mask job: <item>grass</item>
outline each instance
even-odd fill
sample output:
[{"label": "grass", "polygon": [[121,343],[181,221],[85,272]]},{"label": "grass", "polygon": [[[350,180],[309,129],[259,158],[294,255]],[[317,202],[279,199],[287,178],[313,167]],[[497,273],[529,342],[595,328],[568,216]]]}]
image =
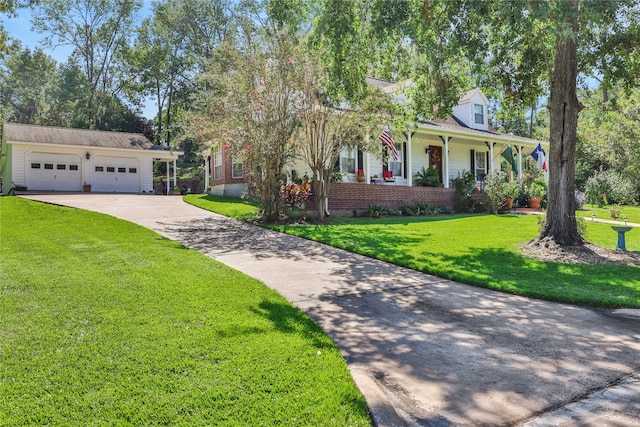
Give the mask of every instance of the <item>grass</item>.
[{"label": "grass", "polygon": [[222,215],[241,220],[249,220],[255,218],[258,212],[258,203],[242,199],[204,194],[191,194],[183,197],[184,201],[200,208],[218,213]]},{"label": "grass", "polygon": [[0,199],[0,426],[47,425],[210,425],[229,426],[310,425],[370,425],[365,401],[353,383],[339,350],[319,327],[279,295],[257,281],[141,227],[105,215],[5,197]]},{"label": "grass", "polygon": [[[592,218],[592,214],[595,214],[597,219],[615,220],[611,217],[610,210],[614,208],[611,206],[600,208],[594,205],[584,205],[581,210],[577,211],[577,215],[585,218],[587,221]],[[633,223],[640,223],[640,206],[633,206],[625,205],[620,208],[621,215],[618,220],[622,222],[622,217],[627,215],[627,221]]]},{"label": "grass", "polygon": [[[460,215],[423,218],[344,218],[335,220],[329,225],[293,226],[275,226],[274,229],[442,277],[505,292],[555,301],[599,307],[640,307],[640,268],[618,265],[572,265],[531,260],[520,255],[519,246],[537,236],[537,222],[535,216],[503,215],[499,216],[479,215]],[[587,239],[598,245],[615,248],[617,236],[607,224],[587,223]],[[640,229],[627,233],[627,249],[640,252]]]}]

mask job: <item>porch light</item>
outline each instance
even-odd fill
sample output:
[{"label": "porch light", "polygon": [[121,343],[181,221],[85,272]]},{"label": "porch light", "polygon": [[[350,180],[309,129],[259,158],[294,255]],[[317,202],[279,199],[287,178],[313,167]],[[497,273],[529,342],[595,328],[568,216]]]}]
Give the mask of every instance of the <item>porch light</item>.
[{"label": "porch light", "polygon": [[431,150],[430,149],[428,146],[425,150],[425,152],[428,156],[429,155]]},{"label": "porch light", "polygon": [[89,160],[91,156],[92,155],[88,152],[86,152],[85,156],[87,160]]}]

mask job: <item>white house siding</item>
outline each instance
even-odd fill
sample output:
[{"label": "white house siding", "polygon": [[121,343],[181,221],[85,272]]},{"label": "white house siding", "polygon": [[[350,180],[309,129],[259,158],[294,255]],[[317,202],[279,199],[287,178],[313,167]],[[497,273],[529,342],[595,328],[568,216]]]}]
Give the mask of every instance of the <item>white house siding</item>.
[{"label": "white house siding", "polygon": [[27,182],[25,172],[25,168],[27,147],[21,146],[11,145],[12,151],[11,155],[12,155],[10,163],[11,163],[11,181],[17,186],[26,186]]},{"label": "white house siding", "polygon": [[453,115],[461,121],[467,126],[471,127],[470,105],[468,101],[467,103],[456,105],[453,109]]},{"label": "white house siding", "polygon": [[140,165],[141,174],[142,181],[141,179],[142,192],[152,193],[154,188],[153,183],[153,157],[150,156],[140,157]]}]

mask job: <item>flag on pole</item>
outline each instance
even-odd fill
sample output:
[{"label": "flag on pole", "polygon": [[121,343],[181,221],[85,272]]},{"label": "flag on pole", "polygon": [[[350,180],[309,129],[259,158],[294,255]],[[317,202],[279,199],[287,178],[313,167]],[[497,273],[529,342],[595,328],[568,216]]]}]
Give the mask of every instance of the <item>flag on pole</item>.
[{"label": "flag on pole", "polygon": [[547,165],[545,157],[545,153],[540,143],[539,143],[535,149],[531,152],[531,156],[537,161],[537,167],[540,169],[544,170],[546,173],[548,170]]},{"label": "flag on pole", "polygon": [[511,165],[513,172],[517,174],[518,172],[518,166],[517,161],[514,157],[513,155],[513,151],[511,145],[509,145],[501,154],[502,157],[506,159],[509,164]]},{"label": "flag on pole", "polygon": [[395,145],[395,142],[392,137],[389,126],[387,126],[380,135],[379,138],[385,145],[390,151],[390,159],[395,162],[399,162],[399,155]]}]

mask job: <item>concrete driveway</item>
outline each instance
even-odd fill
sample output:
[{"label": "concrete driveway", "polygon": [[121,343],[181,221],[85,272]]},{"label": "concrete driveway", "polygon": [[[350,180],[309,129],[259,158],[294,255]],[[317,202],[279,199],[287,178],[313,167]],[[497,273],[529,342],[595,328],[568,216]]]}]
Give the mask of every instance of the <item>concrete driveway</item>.
[{"label": "concrete driveway", "polygon": [[177,197],[133,195],[58,194],[26,196],[32,199],[102,212],[140,224],[256,278],[275,289],[319,323],[342,350],[355,379],[367,399],[377,425],[439,426],[504,425],[546,426],[551,425],[640,426],[640,316],[636,310],[603,311],[535,300],[485,290],[442,279],[301,239],[272,232],[192,207]]}]

